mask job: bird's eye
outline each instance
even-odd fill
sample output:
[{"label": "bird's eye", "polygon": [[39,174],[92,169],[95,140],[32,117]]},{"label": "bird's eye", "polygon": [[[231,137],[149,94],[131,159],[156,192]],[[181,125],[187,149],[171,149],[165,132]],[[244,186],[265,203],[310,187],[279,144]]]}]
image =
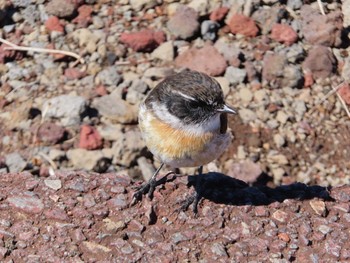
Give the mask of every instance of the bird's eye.
[{"label": "bird's eye", "polygon": [[194,109],[198,109],[198,108],[202,107],[201,103],[198,101],[190,101],[189,104],[190,107]]}]

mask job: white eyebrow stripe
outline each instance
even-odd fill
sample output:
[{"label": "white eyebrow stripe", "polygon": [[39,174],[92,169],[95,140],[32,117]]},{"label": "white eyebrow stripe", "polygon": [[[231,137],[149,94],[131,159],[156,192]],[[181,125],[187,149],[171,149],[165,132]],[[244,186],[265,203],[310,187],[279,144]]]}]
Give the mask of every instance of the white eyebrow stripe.
[{"label": "white eyebrow stripe", "polygon": [[194,98],[181,92],[177,90],[173,90],[173,92],[178,94],[183,97],[193,101],[197,101],[198,100]]}]

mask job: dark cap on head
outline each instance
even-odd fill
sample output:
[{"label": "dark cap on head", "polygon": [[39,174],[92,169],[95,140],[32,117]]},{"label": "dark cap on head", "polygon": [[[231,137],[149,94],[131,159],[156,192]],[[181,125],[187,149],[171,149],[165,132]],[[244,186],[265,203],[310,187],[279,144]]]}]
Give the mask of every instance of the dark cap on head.
[{"label": "dark cap on head", "polygon": [[206,74],[191,70],[185,70],[181,72],[166,78],[155,87],[150,93],[145,102],[147,107],[152,107],[152,102],[156,102],[164,104],[170,113],[178,118],[186,124],[198,124],[207,120],[219,112],[235,113],[234,110],[225,105],[223,92],[218,82]]}]

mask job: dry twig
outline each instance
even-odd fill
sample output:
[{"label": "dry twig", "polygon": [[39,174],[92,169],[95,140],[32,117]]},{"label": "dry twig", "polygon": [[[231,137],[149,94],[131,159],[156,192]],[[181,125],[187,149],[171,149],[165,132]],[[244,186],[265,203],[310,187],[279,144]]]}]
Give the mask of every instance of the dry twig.
[{"label": "dry twig", "polygon": [[318,6],[319,4],[320,11],[322,15],[326,15],[324,9],[323,4],[321,0],[317,0]]},{"label": "dry twig", "polygon": [[68,51],[59,50],[53,49],[40,48],[32,47],[19,46],[8,41],[2,38],[0,38],[0,42],[9,46],[4,48],[6,50],[12,50],[30,52],[30,51],[34,52],[43,53],[60,54],[73,57],[77,60],[76,63],[80,62],[78,63],[84,64],[85,62],[83,58],[79,55],[75,53]]}]

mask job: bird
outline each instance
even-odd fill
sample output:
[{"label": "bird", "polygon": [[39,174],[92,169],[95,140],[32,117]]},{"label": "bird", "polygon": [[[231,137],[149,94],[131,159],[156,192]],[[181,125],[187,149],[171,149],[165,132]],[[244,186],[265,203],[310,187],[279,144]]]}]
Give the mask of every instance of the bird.
[{"label": "bird", "polygon": [[186,167],[198,167],[198,173],[196,183],[196,192],[183,207],[186,209],[193,202],[193,212],[198,213],[197,205],[201,197],[199,190],[201,186],[201,177],[204,165],[218,158],[230,144],[233,138],[232,134],[228,129],[228,114],[237,114],[237,110],[225,103],[223,91],[220,85],[215,79],[204,73],[188,69],[180,72],[167,77],[151,90],[139,107],[138,121],[142,137],[148,149],[161,164],[147,183],[142,186],[134,193],[132,203],[133,204],[142,199],[143,195],[147,194],[151,199],[157,183],[156,177],[164,165],[170,166],[172,169]]}]

